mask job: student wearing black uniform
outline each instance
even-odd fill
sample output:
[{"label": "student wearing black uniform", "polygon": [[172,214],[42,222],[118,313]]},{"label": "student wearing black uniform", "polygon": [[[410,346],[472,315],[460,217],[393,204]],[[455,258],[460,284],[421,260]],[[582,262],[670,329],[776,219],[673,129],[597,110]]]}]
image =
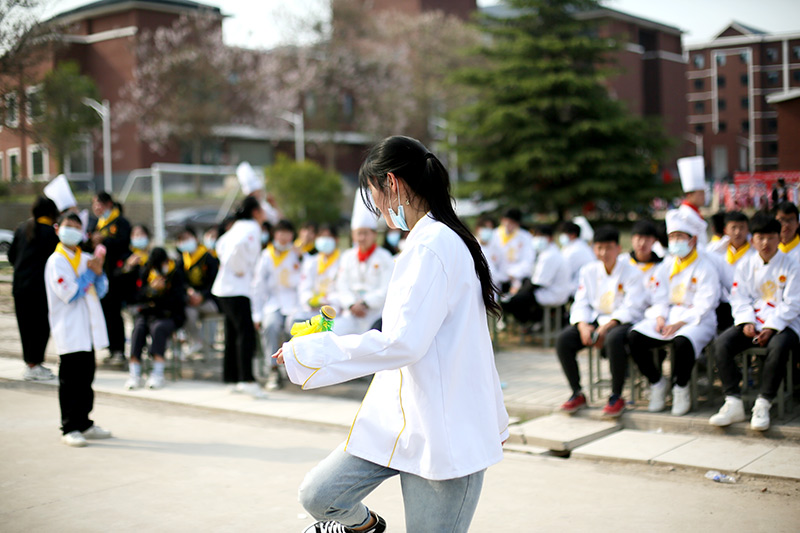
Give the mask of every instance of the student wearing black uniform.
[{"label": "student wearing black uniform", "polygon": [[219,312],[214,298],[211,293],[211,289],[219,269],[219,260],[202,243],[198,242],[197,235],[194,229],[188,226],[183,228],[178,237],[177,248],[181,255],[179,262],[186,279],[186,300],[184,329],[189,337],[188,353],[195,353],[203,349],[203,342],[199,325],[199,321],[202,317]]},{"label": "student wearing black uniform", "polygon": [[8,261],[14,268],[12,287],[16,315],[22,346],[24,360],[27,366],[23,376],[25,380],[48,380],[56,378],[51,370],[43,366],[45,350],[50,334],[47,301],[44,279],[45,264],[54,251],[60,240],[52,226],[59,214],[55,203],[48,198],[41,196],[35,200],[32,209],[32,217],[17,228],[8,254]]},{"label": "student wearing black uniform", "polygon": [[92,210],[98,218],[95,224],[90,224],[90,251],[99,244],[103,244],[107,251],[104,268],[109,280],[109,292],[101,301],[102,306],[108,330],[110,356],[106,361],[113,364],[122,365],[125,361],[124,353],[125,339],[123,318],[121,313],[124,294],[124,285],[115,273],[124,265],[124,261],[130,254],[129,250],[131,229],[130,223],[123,217],[121,206],[115,202],[108,192],[99,192],[93,199]]}]

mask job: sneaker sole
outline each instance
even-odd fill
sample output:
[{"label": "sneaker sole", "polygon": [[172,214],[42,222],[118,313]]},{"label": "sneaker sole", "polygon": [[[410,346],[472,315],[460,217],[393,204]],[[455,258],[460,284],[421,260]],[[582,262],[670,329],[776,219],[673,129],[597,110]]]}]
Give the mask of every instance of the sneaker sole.
[{"label": "sneaker sole", "polygon": [[62,438],[62,443],[70,447],[85,447],[89,444],[87,442],[77,443],[72,443],[65,441]]},{"label": "sneaker sole", "polygon": [[581,405],[581,406],[571,409],[560,408],[560,412],[567,414],[573,414],[587,406],[583,405]]}]

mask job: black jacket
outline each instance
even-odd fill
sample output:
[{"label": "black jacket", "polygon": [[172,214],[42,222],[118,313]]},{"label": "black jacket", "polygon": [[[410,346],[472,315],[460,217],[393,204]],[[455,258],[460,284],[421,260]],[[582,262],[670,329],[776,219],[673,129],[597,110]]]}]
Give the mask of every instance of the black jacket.
[{"label": "black jacket", "polygon": [[207,251],[187,272],[182,256],[178,263],[181,270],[185,274],[187,288],[190,287],[203,296],[204,300],[212,299],[211,290],[219,269],[219,260]]},{"label": "black jacket", "polygon": [[166,277],[166,284],[163,290],[157,291],[152,288],[148,281],[152,268],[142,268],[140,277],[137,283],[136,303],[139,307],[139,314],[154,318],[171,318],[175,323],[176,328],[180,328],[185,320],[185,279],[181,264],[176,262],[175,267]]},{"label": "black jacket", "polygon": [[46,297],[44,278],[45,263],[58,245],[59,239],[52,225],[35,222],[34,235],[29,242],[26,233],[26,226],[30,220],[22,224],[16,229],[12,243],[8,253],[8,259],[14,270],[12,289],[12,295],[17,296]]}]

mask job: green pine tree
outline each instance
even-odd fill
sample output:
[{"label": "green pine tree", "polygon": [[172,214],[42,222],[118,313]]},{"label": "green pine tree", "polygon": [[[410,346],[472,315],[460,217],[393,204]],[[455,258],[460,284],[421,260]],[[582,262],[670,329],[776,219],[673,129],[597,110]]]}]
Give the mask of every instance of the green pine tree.
[{"label": "green pine tree", "polygon": [[510,16],[500,17],[482,16],[478,21],[488,38],[478,54],[486,61],[482,66],[464,69],[456,73],[457,80],[474,90],[473,102],[455,112],[460,158],[478,173],[480,187],[485,195],[525,209],[552,210],[562,216],[565,210],[579,208],[588,201],[605,200],[629,205],[642,200],[642,194],[652,194],[658,162],[669,142],[659,122],[631,115],[623,104],[611,98],[603,82],[613,71],[607,60],[617,48],[615,42],[597,36],[593,23],[573,17],[573,13],[600,8],[595,0],[507,0]]}]

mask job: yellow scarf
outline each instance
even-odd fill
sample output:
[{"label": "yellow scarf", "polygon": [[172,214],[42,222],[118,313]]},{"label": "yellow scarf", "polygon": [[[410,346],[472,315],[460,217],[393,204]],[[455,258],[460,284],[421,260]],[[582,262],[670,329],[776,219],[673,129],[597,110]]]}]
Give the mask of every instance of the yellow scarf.
[{"label": "yellow scarf", "polygon": [[649,271],[656,263],[646,262],[638,262],[633,258],[631,256],[630,260],[630,264],[640,269],[640,271],[645,272]]},{"label": "yellow scarf", "polygon": [[788,253],[800,244],[800,235],[795,235],[794,239],[792,239],[789,243],[783,244],[785,243],[779,243],[779,250],[784,253]]},{"label": "yellow scarf", "polygon": [[676,258],[669,276],[670,280],[675,276],[690,266],[694,262],[698,259],[698,255],[696,247],[689,256],[684,260],[679,259],[681,258]]},{"label": "yellow scarf", "polygon": [[711,239],[711,242],[716,242],[721,240],[721,237],[717,235],[713,235]]},{"label": "yellow scarf", "polygon": [[334,264],[339,257],[340,253],[338,249],[331,254],[327,257],[320,253],[320,259],[318,263],[318,274],[322,274],[333,264]]},{"label": "yellow scarf", "polygon": [[274,247],[272,243],[267,246],[267,250],[274,262],[274,266],[277,267],[285,260],[289,253],[290,249],[288,249],[282,252],[278,253]]},{"label": "yellow scarf", "polygon": [[307,253],[314,249],[315,245],[313,241],[311,242],[301,246],[302,243],[299,238],[294,241],[294,246],[300,249],[303,253]]},{"label": "yellow scarf", "polygon": [[498,233],[500,238],[503,245],[506,245],[516,234],[516,230],[508,234],[504,226],[499,226]]},{"label": "yellow scarf", "polygon": [[120,213],[118,208],[113,208],[108,218],[102,217],[98,220],[96,231],[102,230],[119,217]]},{"label": "yellow scarf", "polygon": [[733,246],[731,245],[728,246],[726,254],[726,260],[729,264],[734,265],[750,248],[750,243],[746,242],[743,246],[734,252],[733,250]]},{"label": "yellow scarf", "polygon": [[76,248],[73,258],[70,257],[66,248],[63,243],[59,243],[56,247],[56,253],[59,253],[64,256],[72,267],[76,275],[78,275],[78,269],[80,264],[81,254],[82,253],[80,248]]},{"label": "yellow scarf", "polygon": [[184,264],[184,268],[187,272],[203,257],[207,250],[204,245],[198,245],[198,247],[194,254],[190,254],[184,251],[182,255]]},{"label": "yellow scarf", "polygon": [[142,249],[132,248],[132,254],[138,256],[140,259],[140,265],[144,265],[147,261],[149,257],[149,255],[147,251]]},{"label": "yellow scarf", "polygon": [[155,280],[159,276],[167,277],[175,268],[175,262],[170,259],[168,263],[168,270],[167,274],[162,274],[158,269],[152,268],[148,276],[148,284]]},{"label": "yellow scarf", "polygon": [[53,220],[49,217],[44,216],[36,218],[36,222],[47,225],[53,225]]}]

